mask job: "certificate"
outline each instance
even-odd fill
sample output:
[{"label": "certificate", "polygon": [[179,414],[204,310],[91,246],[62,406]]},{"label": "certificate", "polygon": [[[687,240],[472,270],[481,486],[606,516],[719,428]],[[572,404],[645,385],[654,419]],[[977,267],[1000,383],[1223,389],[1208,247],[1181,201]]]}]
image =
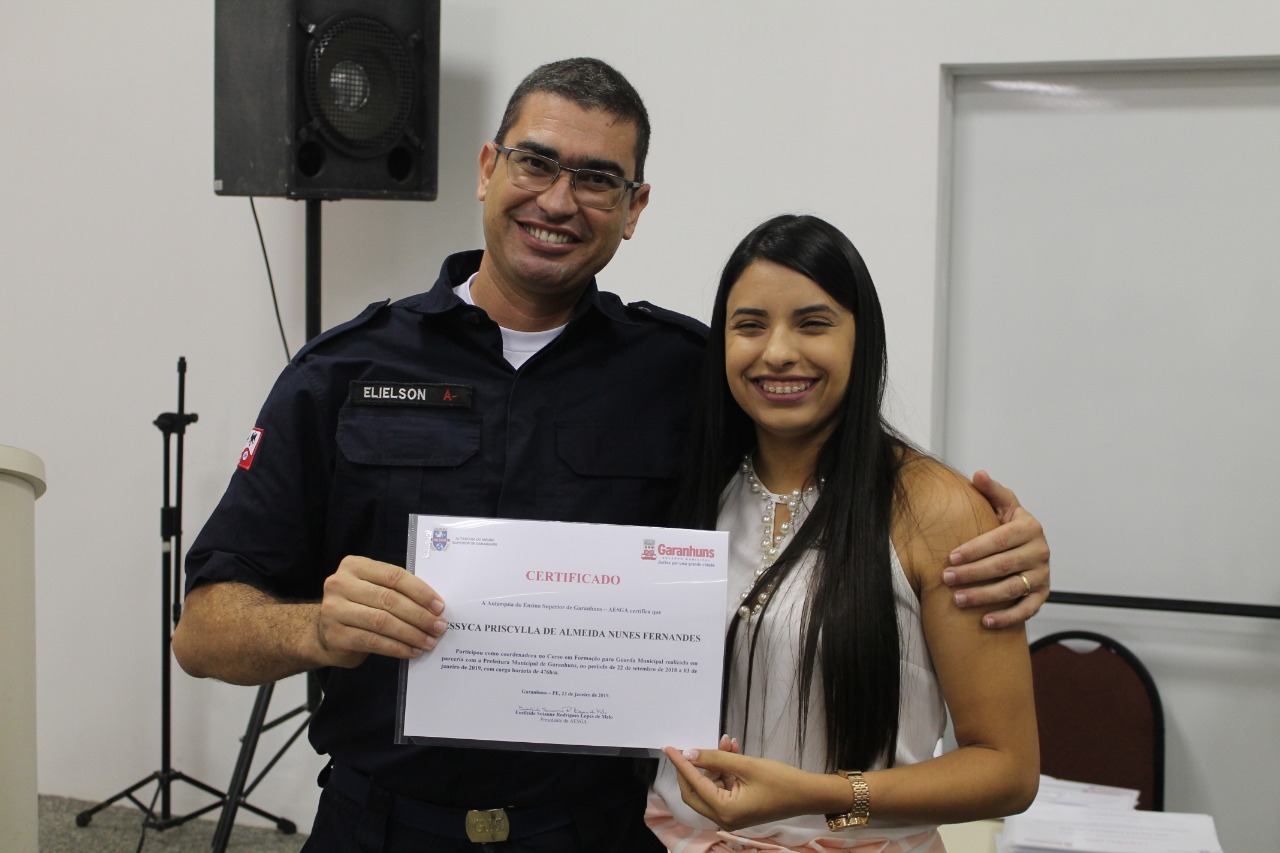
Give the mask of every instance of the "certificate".
[{"label": "certificate", "polygon": [[444,599],[449,627],[434,650],[402,665],[397,740],[408,743],[608,754],[656,755],[663,746],[714,747],[718,741],[726,606],[728,534],[719,531],[414,515],[410,520],[407,568],[430,584]]}]

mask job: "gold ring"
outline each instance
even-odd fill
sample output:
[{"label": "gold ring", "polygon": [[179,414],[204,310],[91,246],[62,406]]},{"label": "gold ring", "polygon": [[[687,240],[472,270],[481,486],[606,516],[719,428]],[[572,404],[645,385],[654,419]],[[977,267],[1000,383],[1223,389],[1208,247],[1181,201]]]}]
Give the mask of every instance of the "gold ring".
[{"label": "gold ring", "polygon": [[1024,585],[1025,590],[1021,597],[1024,597],[1031,593],[1032,589],[1031,585],[1023,573],[1017,573],[1017,578],[1018,576]]}]

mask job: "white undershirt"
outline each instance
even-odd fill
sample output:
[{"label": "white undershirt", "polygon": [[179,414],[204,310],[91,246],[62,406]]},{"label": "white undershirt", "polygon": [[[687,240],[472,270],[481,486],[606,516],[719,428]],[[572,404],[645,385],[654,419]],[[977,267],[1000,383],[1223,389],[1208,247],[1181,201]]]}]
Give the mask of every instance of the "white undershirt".
[{"label": "white undershirt", "polygon": [[[517,370],[530,358],[554,340],[564,330],[565,324],[555,328],[543,331],[529,332],[513,330],[500,326],[504,358]],[[454,289],[455,294],[468,305],[475,305],[469,290],[477,274],[473,275]]]}]

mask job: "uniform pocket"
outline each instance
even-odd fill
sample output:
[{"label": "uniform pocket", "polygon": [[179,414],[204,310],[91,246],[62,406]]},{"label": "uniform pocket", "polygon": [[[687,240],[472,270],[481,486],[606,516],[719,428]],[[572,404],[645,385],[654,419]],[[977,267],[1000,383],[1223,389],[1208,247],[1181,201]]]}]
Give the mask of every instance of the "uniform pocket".
[{"label": "uniform pocket", "polygon": [[596,477],[673,478],[677,476],[681,450],[681,435],[676,430],[557,424],[557,452],[563,462],[577,475]]},{"label": "uniform pocket", "polygon": [[414,513],[473,515],[479,481],[468,465],[481,451],[481,423],[479,417],[470,413],[382,407],[349,407],[340,414],[336,432],[338,455],[333,506],[345,514],[339,523],[347,529],[366,529],[373,535],[370,549],[362,555],[403,566],[405,558],[408,517]]},{"label": "uniform pocket", "polygon": [[579,506],[581,517],[575,520],[621,524],[666,524],[665,511],[674,493],[681,458],[683,435],[676,429],[568,424],[557,424],[556,450],[563,467],[558,487],[565,501]]},{"label": "uniform pocket", "polygon": [[352,463],[372,466],[458,467],[480,451],[481,425],[477,417],[443,416],[437,412],[409,409],[370,409],[347,409],[340,416],[337,428],[337,444],[343,456]]}]

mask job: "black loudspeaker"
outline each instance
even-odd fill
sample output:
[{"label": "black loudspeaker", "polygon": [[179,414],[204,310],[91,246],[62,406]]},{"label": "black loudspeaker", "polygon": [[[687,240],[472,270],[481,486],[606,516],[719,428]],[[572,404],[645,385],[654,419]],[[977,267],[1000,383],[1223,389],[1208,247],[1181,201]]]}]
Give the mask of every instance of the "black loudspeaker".
[{"label": "black loudspeaker", "polygon": [[214,189],[220,195],[281,196],[296,199],[333,199],[346,198],[434,200],[437,193],[440,0],[215,0]]}]

